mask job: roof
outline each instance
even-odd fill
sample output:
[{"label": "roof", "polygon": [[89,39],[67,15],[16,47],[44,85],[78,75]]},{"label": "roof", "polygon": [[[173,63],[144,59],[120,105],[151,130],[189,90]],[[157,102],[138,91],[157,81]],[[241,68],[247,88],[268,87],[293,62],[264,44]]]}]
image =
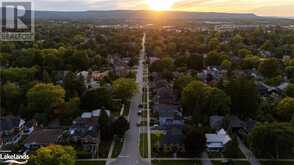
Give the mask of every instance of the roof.
[{"label": "roof", "polygon": [[12,116],[7,116],[0,119],[0,131],[7,131],[11,130],[15,128],[19,128],[21,125],[25,124],[25,121],[18,117]]},{"label": "roof", "polygon": [[24,144],[33,144],[46,145],[53,144],[57,143],[63,132],[63,130],[61,129],[41,129],[34,131],[29,137],[25,139]]},{"label": "roof", "polygon": [[224,117],[222,116],[210,116],[209,119],[210,127],[215,128],[213,129],[217,129],[221,128],[221,125],[222,127]]},{"label": "roof", "polygon": [[219,143],[224,145],[228,143],[230,140],[231,142],[231,139],[229,135],[227,135],[226,131],[223,129],[219,130],[216,134],[205,134],[207,142],[208,143]]},{"label": "roof", "polygon": [[[99,117],[101,112],[101,109],[96,109],[98,110],[94,110],[91,112],[86,112],[82,113],[81,118],[86,118]],[[111,114],[109,110],[105,110],[108,116],[110,116],[110,114]]]},{"label": "roof", "polygon": [[160,117],[171,117],[182,116],[182,114],[179,110],[179,106],[173,105],[157,104],[159,105],[155,105],[154,107],[154,111],[158,112]]},{"label": "roof", "polygon": [[98,127],[99,127],[98,123],[98,119],[96,118],[84,118],[78,117],[73,123],[73,124],[69,130],[70,137],[71,136],[73,136],[81,138],[89,136],[93,137],[97,137],[98,135]]}]

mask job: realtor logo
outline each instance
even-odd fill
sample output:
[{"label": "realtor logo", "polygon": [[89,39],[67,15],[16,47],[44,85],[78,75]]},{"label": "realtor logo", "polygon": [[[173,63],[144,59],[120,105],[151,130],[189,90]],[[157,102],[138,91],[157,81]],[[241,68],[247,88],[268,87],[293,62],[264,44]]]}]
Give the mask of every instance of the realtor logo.
[{"label": "realtor logo", "polygon": [[1,3],[1,13],[0,17],[1,21],[0,38],[0,41],[32,41],[34,38],[34,14],[32,8],[32,2],[27,2],[19,1],[21,2],[11,1],[6,1]]}]

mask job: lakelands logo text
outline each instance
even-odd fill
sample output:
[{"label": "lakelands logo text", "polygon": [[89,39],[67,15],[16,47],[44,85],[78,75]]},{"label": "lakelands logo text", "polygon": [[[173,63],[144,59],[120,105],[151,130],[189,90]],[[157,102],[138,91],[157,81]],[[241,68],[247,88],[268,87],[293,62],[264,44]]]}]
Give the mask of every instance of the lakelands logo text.
[{"label": "lakelands logo text", "polygon": [[24,164],[28,163],[29,157],[29,155],[25,154],[18,154],[4,153],[0,153],[0,161],[1,163],[14,164]]}]

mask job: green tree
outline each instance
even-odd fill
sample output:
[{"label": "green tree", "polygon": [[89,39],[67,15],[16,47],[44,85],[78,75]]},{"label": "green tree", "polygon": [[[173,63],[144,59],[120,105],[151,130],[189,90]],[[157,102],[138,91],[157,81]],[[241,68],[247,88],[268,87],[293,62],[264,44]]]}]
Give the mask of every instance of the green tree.
[{"label": "green tree", "polygon": [[124,101],[124,102],[128,100],[137,92],[138,88],[138,86],[135,80],[133,79],[123,78],[119,78],[121,79],[114,80],[112,85],[113,89],[113,94],[118,98]]},{"label": "green tree", "polygon": [[252,150],[258,157],[267,158],[272,158],[276,159],[281,158],[287,158],[291,155],[293,154],[293,148],[294,142],[293,144],[294,133],[293,126],[292,128],[289,124],[277,123],[273,123],[269,124],[260,124],[255,128],[253,130],[250,134],[248,139],[249,145]]},{"label": "green tree", "polygon": [[206,104],[205,108],[209,116],[210,115],[226,115],[230,112],[231,100],[229,96],[223,91],[221,89],[215,88],[208,88]]},{"label": "green tree", "polygon": [[282,120],[284,122],[288,122],[290,121],[292,116],[294,113],[294,98],[290,97],[287,97],[282,100],[281,100],[277,106],[277,114],[280,120]]},{"label": "green tree", "polygon": [[278,75],[280,71],[279,66],[279,61],[277,59],[273,58],[267,58],[269,59],[265,59],[261,61],[258,67],[258,71],[264,76],[268,78],[270,78],[274,77]]},{"label": "green tree", "polygon": [[182,90],[191,82],[194,80],[195,80],[192,76],[188,75],[181,75],[180,77],[175,80],[174,84],[174,88],[177,93],[181,94]]},{"label": "green tree", "polygon": [[239,158],[240,156],[240,150],[238,146],[238,142],[236,137],[234,136],[231,141],[227,144],[226,144],[224,149],[224,153],[223,153],[225,157],[230,158]]},{"label": "green tree", "polygon": [[1,97],[1,108],[2,106],[5,110],[5,112],[10,113],[16,114],[17,113],[20,106],[22,99],[21,97],[22,95],[20,88],[14,83],[8,82],[2,86],[0,95]]},{"label": "green tree", "polygon": [[220,53],[216,51],[213,51],[209,52],[205,60],[206,65],[211,66],[216,66],[221,65],[222,62],[225,58],[225,56]]},{"label": "green tree", "polygon": [[75,165],[76,153],[73,147],[67,146],[55,145],[51,145],[47,147],[43,147],[37,150],[34,155],[32,155],[30,159],[28,164],[31,165],[43,165],[47,164],[54,165]]},{"label": "green tree", "polygon": [[238,115],[243,118],[246,118],[251,117],[255,114],[258,107],[259,101],[259,95],[257,87],[253,80],[250,79],[246,77],[240,76],[242,77],[237,77],[230,80],[229,84],[226,86],[226,90],[228,94],[231,98],[232,106],[232,113]]},{"label": "green tree", "polygon": [[86,92],[81,98],[81,109],[88,111],[89,111],[100,108],[104,107],[108,109],[111,109],[112,107],[112,96],[111,91],[106,88],[102,87],[95,90],[91,90]]},{"label": "green tree", "polygon": [[54,108],[59,105],[64,103],[64,99],[65,93],[64,89],[60,86],[58,85],[56,86],[52,84],[48,84],[40,83],[35,85],[28,91],[27,95],[28,103],[28,107],[31,112],[44,112],[48,113]]},{"label": "green tree", "polygon": [[288,85],[286,89],[286,92],[285,92],[288,97],[294,97],[294,83],[293,85],[292,83]]},{"label": "green tree", "polygon": [[102,128],[106,127],[109,123],[109,117],[107,113],[103,108],[100,113],[100,115],[98,119],[98,121],[100,128]]},{"label": "green tree", "polygon": [[72,72],[68,72],[65,77],[64,80],[64,88],[66,92],[66,98],[70,98],[82,95],[86,89],[86,88],[83,77],[82,76],[78,77]]},{"label": "green tree", "polygon": [[206,94],[207,94],[206,91],[207,86],[201,82],[199,81],[193,81],[187,85],[183,90],[181,96],[181,102],[183,107],[186,114],[192,114],[195,112],[201,112],[204,106]]},{"label": "green tree", "polygon": [[118,118],[113,124],[113,128],[114,132],[118,137],[122,138],[127,130],[129,129],[129,122],[125,119],[126,118],[122,116]]},{"label": "green tree", "polygon": [[221,68],[226,70],[230,71],[232,67],[232,62],[231,61],[226,59],[226,60],[223,61],[221,65]]},{"label": "green tree", "polygon": [[198,128],[193,128],[193,129],[187,132],[186,137],[184,142],[186,151],[194,156],[198,156],[205,150],[206,144],[206,139],[204,134],[203,131]]}]

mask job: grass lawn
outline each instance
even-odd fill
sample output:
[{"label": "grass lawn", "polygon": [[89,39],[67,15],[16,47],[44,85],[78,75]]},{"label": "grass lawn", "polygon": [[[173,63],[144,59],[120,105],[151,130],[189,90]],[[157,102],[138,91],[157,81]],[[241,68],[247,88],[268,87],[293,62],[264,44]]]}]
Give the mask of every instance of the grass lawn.
[{"label": "grass lawn", "polygon": [[140,134],[140,145],[139,147],[141,156],[145,158],[148,156],[148,142],[147,135],[145,132],[144,134]]},{"label": "grass lawn", "polygon": [[269,162],[261,162],[260,161],[261,165],[294,165],[294,162],[283,162],[279,161],[281,162],[277,161],[278,162],[271,161],[267,161]]},{"label": "grass lawn", "polygon": [[[251,164],[247,161],[234,161],[234,165],[249,165]],[[213,165],[225,165],[220,161],[212,161]]]},{"label": "grass lawn", "polygon": [[105,165],[105,161],[78,161],[77,160],[76,165]]},{"label": "grass lawn", "polygon": [[120,153],[122,149],[123,145],[123,141],[119,139],[118,138],[115,142],[114,148],[113,149],[112,158],[114,158],[118,157],[118,156]]},{"label": "grass lawn", "polygon": [[201,165],[200,161],[192,161],[186,160],[188,161],[184,160],[173,160],[169,161],[165,160],[163,161],[156,160],[152,161],[152,164],[155,165]]}]

